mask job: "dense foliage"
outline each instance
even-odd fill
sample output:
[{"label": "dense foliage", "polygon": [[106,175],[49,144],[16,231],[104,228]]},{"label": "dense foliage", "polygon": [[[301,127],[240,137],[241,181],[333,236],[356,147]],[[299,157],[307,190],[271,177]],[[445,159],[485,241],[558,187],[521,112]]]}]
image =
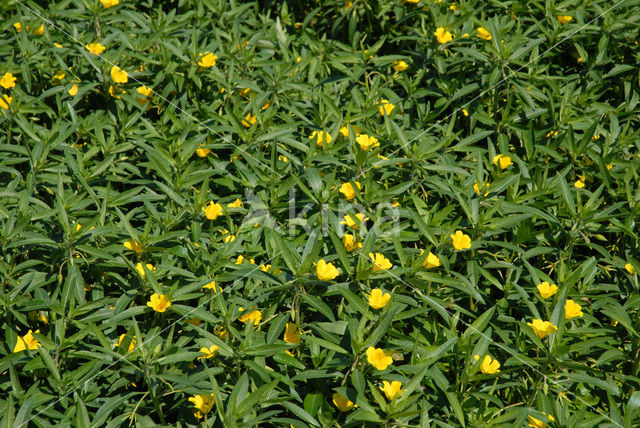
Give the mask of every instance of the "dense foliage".
[{"label": "dense foliage", "polygon": [[357,0],[349,1],[109,0],[1,1],[0,84],[0,423],[4,426],[352,426],[438,426],[627,427],[640,425],[640,292],[640,243],[636,221],[640,216],[639,59],[640,1],[509,1]]}]

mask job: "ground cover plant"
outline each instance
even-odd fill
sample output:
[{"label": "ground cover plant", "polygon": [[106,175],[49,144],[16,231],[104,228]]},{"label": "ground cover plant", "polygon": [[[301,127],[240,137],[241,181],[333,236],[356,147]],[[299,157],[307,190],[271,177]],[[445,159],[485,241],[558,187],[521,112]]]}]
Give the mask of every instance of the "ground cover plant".
[{"label": "ground cover plant", "polygon": [[640,1],[494,1],[372,0],[368,1],[90,0],[38,1],[0,1],[0,425],[5,426],[175,426],[630,427],[640,425],[639,244],[637,221],[640,215],[639,60]]}]

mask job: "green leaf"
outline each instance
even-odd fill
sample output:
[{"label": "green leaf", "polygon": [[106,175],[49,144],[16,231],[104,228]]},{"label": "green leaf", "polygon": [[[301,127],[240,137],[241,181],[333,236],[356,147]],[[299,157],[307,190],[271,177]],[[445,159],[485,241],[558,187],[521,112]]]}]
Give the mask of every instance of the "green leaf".
[{"label": "green leaf", "polygon": [[345,354],[349,354],[346,350],[339,346],[327,340],[319,338],[309,335],[302,335],[301,338],[303,341],[318,345],[322,348],[324,348],[340,353]]},{"label": "green leaf", "polygon": [[35,395],[29,395],[24,401],[20,407],[13,422],[13,426],[17,427],[25,425],[31,418],[32,413],[35,400]]},{"label": "green leaf", "polygon": [[626,329],[635,336],[639,336],[637,332],[634,328],[630,317],[627,312],[618,302],[608,301],[606,305],[600,309],[603,314],[609,316],[613,320],[617,321]]},{"label": "green leaf", "polygon": [[379,322],[377,326],[374,330],[369,336],[364,346],[365,349],[371,346],[375,346],[382,338],[388,330],[395,316],[406,308],[407,306],[403,304],[394,304],[386,313]]},{"label": "green leaf", "polygon": [[49,353],[41,345],[37,349],[40,356],[45,365],[53,377],[59,382],[61,381],[61,377],[57,366],[55,362]]},{"label": "green leaf", "polygon": [[305,396],[304,403],[304,409],[307,413],[313,417],[316,417],[318,411],[322,405],[324,398],[321,393],[310,393]]},{"label": "green leaf", "polygon": [[495,312],[496,307],[494,306],[486,311],[481,315],[476,318],[468,327],[465,331],[460,337],[459,343],[461,348],[463,348],[468,345],[470,340],[471,336],[478,334],[482,334],[493,317]]},{"label": "green leaf", "polygon": [[304,302],[308,304],[319,312],[323,315],[328,319],[335,322],[335,318],[333,313],[329,307],[322,301],[320,297],[307,294],[301,294],[300,299]]},{"label": "green leaf", "polygon": [[561,193],[567,207],[574,218],[576,217],[576,209],[574,199],[572,194],[569,189],[563,173],[563,175],[558,174],[556,177],[556,180],[560,187]]},{"label": "green leaf", "polygon": [[319,422],[311,415],[306,411],[300,407],[288,401],[286,401],[281,404],[294,414],[304,421],[308,423],[313,426],[320,426]]}]

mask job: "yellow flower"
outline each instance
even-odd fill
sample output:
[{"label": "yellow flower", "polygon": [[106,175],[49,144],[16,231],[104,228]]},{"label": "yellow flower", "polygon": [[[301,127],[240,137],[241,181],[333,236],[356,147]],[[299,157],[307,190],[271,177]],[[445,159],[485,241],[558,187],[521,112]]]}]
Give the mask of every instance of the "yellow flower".
[{"label": "yellow flower", "polygon": [[15,29],[17,33],[20,33],[22,30],[22,24],[20,22],[16,22],[13,24]]},{"label": "yellow flower", "polygon": [[346,412],[357,406],[351,401],[347,398],[336,392],[332,395],[332,400],[335,406],[342,412]]},{"label": "yellow flower", "polygon": [[1,86],[6,89],[9,89],[16,86],[15,81],[18,79],[11,73],[6,72],[0,79],[0,86]]},{"label": "yellow flower", "polygon": [[402,391],[401,388],[402,385],[400,381],[393,381],[390,383],[387,381],[383,381],[383,386],[379,388],[384,392],[387,398],[391,401],[397,396],[401,395]]},{"label": "yellow flower", "polygon": [[213,54],[210,52],[205,52],[204,54],[200,53],[200,59],[197,64],[201,67],[205,68],[209,68],[215,66],[218,58],[218,56]]},{"label": "yellow flower", "polygon": [[[127,353],[133,351],[138,343],[136,340],[136,336],[135,335],[131,338],[131,342],[129,342],[129,348],[127,349]],[[126,334],[121,334],[118,338],[118,343],[114,344],[116,348],[122,344],[122,342],[126,336]]]},{"label": "yellow flower", "polygon": [[584,179],[580,178],[574,183],[574,187],[579,189],[584,188],[585,184]]},{"label": "yellow flower", "polygon": [[272,266],[271,264],[263,265],[265,264],[261,265],[260,264],[259,268],[261,271],[269,273],[268,272],[271,270]]},{"label": "yellow flower", "polygon": [[419,3],[420,0],[405,0],[406,3],[412,3],[414,4]]},{"label": "yellow flower", "polygon": [[248,45],[249,41],[246,40],[244,41],[240,44],[237,45],[238,49],[241,50],[245,50],[246,46]]},{"label": "yellow flower", "polygon": [[342,240],[344,246],[347,252],[348,251],[352,251],[359,248],[362,248],[362,244],[361,242],[357,242],[355,238],[352,234],[344,234]]},{"label": "yellow flower", "polygon": [[356,141],[360,146],[362,150],[367,151],[374,148],[379,146],[380,145],[377,138],[373,137],[371,137],[365,134],[362,134],[356,137]]},{"label": "yellow flower", "polygon": [[[133,351],[137,343],[135,335],[134,335],[131,340],[128,347],[127,353],[129,353]],[[121,334],[118,341],[115,345],[116,348],[120,346],[126,336],[126,334]]]},{"label": "yellow flower", "polygon": [[143,249],[142,249],[141,245],[134,240],[132,239],[128,239],[130,240],[125,241],[123,245],[128,249],[132,251],[134,251],[139,254],[141,253]]},{"label": "yellow flower", "polygon": [[410,67],[409,66],[405,61],[401,60],[394,60],[392,64],[393,64],[393,69],[398,72],[401,72],[406,70]]},{"label": "yellow flower", "polygon": [[37,28],[33,31],[34,36],[35,35],[43,35],[44,33],[44,25],[42,24]]},{"label": "yellow flower", "polygon": [[147,306],[152,308],[157,312],[164,312],[171,306],[171,302],[168,300],[167,296],[163,294],[159,295],[158,293],[155,293],[150,297],[150,301],[147,302]]},{"label": "yellow flower", "polygon": [[195,414],[200,413],[200,417],[202,417],[202,414],[207,414],[211,409],[215,403],[215,398],[214,394],[203,395],[196,395],[187,399],[193,404],[195,409],[198,411],[193,413]]},{"label": "yellow flower", "polygon": [[557,327],[548,321],[544,321],[540,319],[534,319],[532,323],[527,323],[527,325],[531,326],[537,336],[541,339],[545,338],[549,335],[554,333],[557,331]]},{"label": "yellow flower", "polygon": [[577,317],[581,317],[583,316],[582,307],[577,303],[570,299],[567,299],[564,307],[565,311],[565,319],[569,319]]},{"label": "yellow flower", "polygon": [[224,291],[220,285],[216,285],[216,283],[215,281],[211,281],[203,286],[202,288],[211,289],[216,293]]},{"label": "yellow flower", "polygon": [[288,323],[287,322],[286,327],[284,334],[284,340],[286,343],[295,344],[299,344],[300,342],[300,333],[298,329],[296,324],[292,323]]},{"label": "yellow flower", "polygon": [[197,358],[200,359],[208,359],[213,358],[216,354],[220,347],[216,345],[212,345],[212,346],[208,348],[204,347],[201,348],[199,352],[203,353],[204,355]]},{"label": "yellow flower", "polygon": [[47,319],[41,311],[29,311],[27,314],[28,318],[33,321],[39,321],[43,322],[48,325],[49,323]]},{"label": "yellow flower", "polygon": [[59,71],[53,76],[52,80],[63,80],[66,75],[63,71]]},{"label": "yellow flower", "polygon": [[455,233],[451,235],[452,240],[452,244],[455,250],[462,250],[471,248],[471,240],[470,236],[465,234],[462,231],[458,230]]},{"label": "yellow flower", "polygon": [[[355,191],[353,185],[349,182],[342,184],[339,190],[345,197],[347,200],[351,200],[355,198]],[[355,181],[354,183],[355,183],[358,189],[361,189],[361,186],[359,182]]]},{"label": "yellow flower", "polygon": [[490,41],[492,37],[490,32],[486,29],[483,27],[479,27],[477,30],[478,37],[484,40],[489,41]]},{"label": "yellow flower", "polygon": [[607,170],[611,170],[613,167],[613,165],[611,164],[606,164],[606,166]]},{"label": "yellow flower", "polygon": [[249,96],[251,92],[251,89],[249,88],[245,88],[238,91],[239,95],[245,98]]},{"label": "yellow flower", "polygon": [[248,128],[252,126],[252,125],[256,123],[257,119],[256,115],[253,115],[250,113],[249,112],[241,122],[243,126]]},{"label": "yellow flower", "polygon": [[378,102],[379,109],[378,107],[379,115],[384,116],[389,116],[394,109],[395,109],[395,105],[394,105],[387,100],[383,99]]},{"label": "yellow flower", "polygon": [[1,94],[3,95],[0,98],[0,108],[3,109],[9,109],[9,107],[12,101],[12,98],[5,94]]},{"label": "yellow flower", "polygon": [[69,95],[71,96],[75,96],[77,94],[78,90],[78,88],[76,84],[72,84],[74,85],[68,90]]},{"label": "yellow flower", "polygon": [[357,136],[361,134],[361,130],[359,127],[346,124],[346,125],[340,127],[339,132],[342,135],[347,138],[349,137],[350,132],[351,128],[353,130],[355,135]]},{"label": "yellow flower", "polygon": [[321,258],[316,265],[316,270],[317,278],[322,281],[329,281],[335,279],[339,274],[338,270],[331,262],[327,263]]},{"label": "yellow flower", "polygon": [[[138,262],[136,266],[137,271],[139,272],[143,279],[145,278],[146,274],[144,269],[142,263]],[[151,264],[146,264],[147,269],[150,271],[155,271],[155,267]]]},{"label": "yellow flower", "polygon": [[[346,225],[346,226],[351,228],[357,231],[359,227],[355,220],[349,215],[344,215],[344,221],[340,223]],[[356,213],[358,214],[355,214],[358,220],[362,223],[367,220],[368,220],[368,217],[365,218],[365,215],[360,213]]]},{"label": "yellow flower", "polygon": [[[14,353],[22,351],[27,349],[32,350],[37,349],[38,346],[41,346],[40,342],[34,337],[31,328],[26,335],[22,336],[18,336],[16,344],[13,351]],[[35,333],[39,333],[39,330],[36,330]]]},{"label": "yellow flower", "polygon": [[[236,260],[235,264],[237,264],[238,265],[243,263],[245,259],[243,255],[239,255]],[[251,257],[250,262],[251,264],[255,264],[255,260],[252,258]]]},{"label": "yellow flower", "polygon": [[217,218],[223,214],[223,207],[219,204],[212,201],[210,201],[208,206],[202,208],[202,209],[205,213],[206,218],[210,220],[216,220]]},{"label": "yellow flower", "polygon": [[367,359],[369,363],[379,370],[385,370],[389,365],[393,363],[392,358],[385,353],[383,349],[370,346],[366,351]]},{"label": "yellow flower", "polygon": [[453,35],[448,31],[447,31],[442,27],[438,27],[440,28],[437,28],[434,34],[436,36],[438,43],[443,44],[449,42],[453,39]]},{"label": "yellow flower", "polygon": [[286,156],[282,155],[279,155],[278,159],[283,162],[288,163],[289,161],[289,160]]},{"label": "yellow flower", "polygon": [[119,4],[120,1],[118,0],[100,0],[100,1],[104,7],[106,9]]},{"label": "yellow flower", "polygon": [[270,101],[267,100],[260,109],[264,110],[271,106],[271,105]]},{"label": "yellow flower", "polygon": [[[247,324],[247,322],[251,322],[251,324],[256,325],[258,325],[262,318],[262,312],[252,307],[247,313],[238,318],[242,323]],[[244,308],[240,307],[238,308],[240,312],[244,312]]]},{"label": "yellow flower", "polygon": [[539,420],[529,415],[528,418],[528,426],[534,428],[546,428],[547,426],[548,425]]},{"label": "yellow flower", "polygon": [[432,268],[441,266],[441,262],[439,258],[431,252],[429,252],[426,258],[423,263],[423,267],[428,268]]},{"label": "yellow flower", "polygon": [[[481,194],[481,190],[479,186],[477,181],[475,181],[473,187],[475,193],[479,195]],[[487,188],[490,184],[489,182],[484,182],[483,187],[483,189]],[[483,196],[487,196],[489,192],[485,192]]]},{"label": "yellow flower", "polygon": [[197,156],[202,157],[206,157],[211,151],[211,150],[207,148],[203,148],[204,144],[201,144],[200,148],[196,149],[196,152]]},{"label": "yellow flower", "polygon": [[110,73],[112,78],[115,83],[127,83],[128,79],[128,75],[126,71],[123,70],[116,66],[112,66],[111,71]]},{"label": "yellow flower", "polygon": [[466,109],[462,109],[462,112],[465,117],[469,116],[469,114],[467,110]]},{"label": "yellow flower", "polygon": [[511,157],[503,155],[504,154],[499,154],[495,156],[494,155],[493,162],[494,164],[502,169],[505,169],[512,165]]},{"label": "yellow flower", "polygon": [[322,147],[325,142],[328,144],[332,141],[332,138],[330,134],[324,131],[313,131],[309,137],[309,139],[314,140],[315,140],[318,147]]},{"label": "yellow flower", "polygon": [[[116,93],[116,88],[112,85],[110,85],[108,90],[111,97],[118,99],[122,98]],[[126,93],[126,91],[123,92]]]},{"label": "yellow flower", "polygon": [[483,374],[494,374],[499,372],[500,363],[496,360],[491,358],[489,355],[485,355],[485,356],[480,366],[480,369]]},{"label": "yellow flower", "polygon": [[373,263],[373,271],[377,271],[386,270],[390,269],[393,265],[383,254],[379,253],[369,253],[369,257],[370,257]]},{"label": "yellow flower", "polygon": [[139,87],[136,90],[139,94],[144,96],[146,98],[140,99],[138,99],[138,103],[143,104],[149,101],[148,100],[147,98],[151,97],[152,93],[152,89],[143,85]]},{"label": "yellow flower", "polygon": [[391,296],[389,293],[383,293],[382,289],[377,288],[372,290],[369,296],[369,305],[374,309],[379,309],[387,305],[390,300]]},{"label": "yellow flower", "polygon": [[236,237],[235,235],[229,235],[224,238],[223,237],[223,242],[226,243],[232,242],[235,241]]},{"label": "yellow flower", "polygon": [[219,325],[214,328],[214,334],[222,340],[224,340],[227,336],[227,331],[223,326]]},{"label": "yellow flower", "polygon": [[564,15],[558,15],[557,18],[560,24],[564,24],[563,25],[572,21],[573,19],[573,17],[572,16]]},{"label": "yellow flower", "polygon": [[243,206],[243,203],[238,197],[234,202],[230,203],[227,204],[227,207],[232,208],[239,208]]},{"label": "yellow flower", "polygon": [[38,312],[37,315],[37,320],[44,323],[48,325],[49,323],[47,319],[43,313],[42,312]]},{"label": "yellow flower", "polygon": [[545,281],[537,285],[537,288],[542,298],[546,299],[556,294],[558,287],[554,284],[549,285],[549,283]]},{"label": "yellow flower", "polygon": [[[528,426],[534,428],[546,428],[547,424],[529,415],[528,418]],[[550,421],[554,421],[556,419],[551,415],[543,412],[541,413],[545,414]]]},{"label": "yellow flower", "polygon": [[635,273],[635,269],[633,265],[630,263],[626,263],[624,267],[630,275]]},{"label": "yellow flower", "polygon": [[97,42],[96,42],[85,46],[85,47],[89,52],[90,54],[95,55],[100,55],[106,50],[105,46]]}]

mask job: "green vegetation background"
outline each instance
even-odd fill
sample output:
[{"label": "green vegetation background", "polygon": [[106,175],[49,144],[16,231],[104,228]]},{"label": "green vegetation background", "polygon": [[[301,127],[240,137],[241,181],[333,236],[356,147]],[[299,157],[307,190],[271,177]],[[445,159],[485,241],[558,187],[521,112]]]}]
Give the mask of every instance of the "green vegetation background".
[{"label": "green vegetation background", "polygon": [[[0,116],[0,426],[259,426],[525,426],[533,420],[561,427],[638,426],[640,351],[638,295],[640,189],[638,78],[640,1],[475,1],[451,2],[358,1],[250,2],[221,0],[127,1],[106,9],[97,0],[0,1],[0,74],[14,73],[17,86],[0,91],[13,99]],[[343,214],[364,212],[370,219],[356,232],[364,248],[348,253],[341,242]],[[338,132],[348,122],[381,142],[374,150],[361,151],[352,132],[346,137]],[[393,353],[394,363],[381,372],[368,363],[365,351],[369,345]],[[204,418],[196,419],[189,397],[214,393],[216,403]],[[540,340],[526,323],[535,319],[549,320],[560,328],[555,334]],[[314,264],[321,258],[340,268],[335,281],[318,281]],[[483,375],[473,355],[489,355],[501,363],[499,373]],[[472,236],[471,250],[453,251],[450,235],[459,229]],[[393,295],[383,309],[371,309],[367,296],[376,287]],[[166,294],[173,305],[161,314],[145,305],[153,293]],[[392,402],[379,390],[383,381],[401,380],[404,391]],[[373,272],[368,252],[383,253],[393,264],[392,270]],[[211,200],[225,206],[224,216],[208,221],[201,208]],[[262,311],[258,325],[239,322],[240,307]],[[299,346],[282,339],[287,321],[301,328]],[[349,203],[337,188],[350,180],[363,185]],[[564,320],[566,298],[581,304],[584,316]],[[535,286],[543,281],[559,285],[557,295],[543,300]],[[41,346],[12,352],[30,329]],[[110,73],[113,64],[129,72],[127,84],[114,85]],[[359,406],[341,413],[332,402],[336,392]],[[218,55],[216,66],[204,69],[196,64],[204,51]],[[320,148],[308,137],[314,131],[327,131],[333,139]],[[509,155],[514,163],[504,171],[491,162],[497,154]],[[441,267],[426,269],[422,264],[429,251],[441,258]],[[384,98],[396,106],[388,117],[379,116],[378,102]],[[101,56],[92,55],[82,46],[96,41],[107,47]],[[440,45],[433,34],[441,26],[456,37]],[[198,359],[201,347],[220,346],[214,358]],[[143,246],[140,255],[122,246],[130,238]],[[143,84],[154,91],[145,103],[136,89]],[[155,266],[142,277],[135,266],[139,262]],[[491,32],[491,41],[477,37],[479,26]],[[214,279],[224,292],[201,288]],[[396,72],[393,61],[402,60],[409,68]],[[255,125],[242,125],[248,114],[257,116]],[[236,264],[238,254],[257,262]],[[204,158],[196,155],[197,148],[211,149]],[[239,197],[245,206],[227,209]],[[225,243],[225,230],[237,238]],[[478,194],[472,185],[487,182]],[[395,211],[380,204],[399,203]],[[562,25],[556,16],[573,17]],[[256,268],[270,263],[269,273]],[[43,23],[43,35],[33,33]]]}]

